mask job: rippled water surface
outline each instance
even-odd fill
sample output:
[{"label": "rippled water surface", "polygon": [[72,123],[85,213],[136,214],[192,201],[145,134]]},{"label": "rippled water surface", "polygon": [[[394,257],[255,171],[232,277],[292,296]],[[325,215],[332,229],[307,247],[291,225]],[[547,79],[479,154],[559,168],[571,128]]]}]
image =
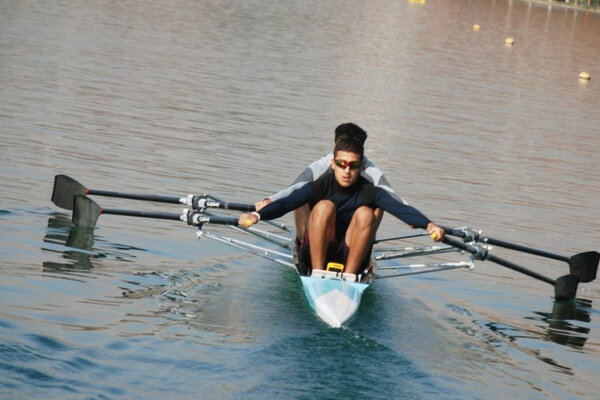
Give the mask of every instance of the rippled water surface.
[{"label": "rippled water surface", "polygon": [[[287,186],[308,163],[330,151],[335,125],[352,120],[368,130],[367,154],[384,172],[398,193],[433,219],[447,225],[475,227],[489,235],[567,255],[599,249],[600,181],[599,171],[600,15],[520,1],[431,0],[423,4],[407,1],[230,1],[0,1],[0,398],[203,398],[212,399],[451,398],[596,398],[600,365],[599,283],[580,284],[576,302],[555,303],[551,286],[487,262],[477,262],[475,271],[456,271],[377,281],[365,294],[358,316],[346,329],[329,329],[308,307],[295,271],[204,238],[196,240],[194,229],[178,222],[103,215],[94,231],[71,227],[69,212],[50,202],[54,174],[66,173],[90,188],[173,195],[208,192],[230,200],[252,202]],[[494,249],[494,253],[555,278],[569,271],[565,263]],[[178,206],[95,197],[104,206],[178,213]],[[409,231],[388,215],[379,231],[383,236]],[[577,80],[583,70],[592,74],[589,83]],[[514,46],[504,46],[507,36],[515,38]]]}]

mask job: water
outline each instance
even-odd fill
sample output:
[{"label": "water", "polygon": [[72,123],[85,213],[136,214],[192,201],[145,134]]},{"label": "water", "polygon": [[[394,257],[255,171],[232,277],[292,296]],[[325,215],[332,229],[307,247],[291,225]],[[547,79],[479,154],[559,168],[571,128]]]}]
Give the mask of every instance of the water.
[{"label": "water", "polygon": [[[517,1],[430,1],[423,5],[404,1],[229,1],[211,2],[0,2],[0,293],[0,397],[5,398],[425,398],[594,398],[599,389],[599,283],[581,284],[576,303],[554,304],[550,286],[484,261],[473,272],[459,271],[380,281],[366,292],[359,314],[347,329],[329,329],[309,310],[294,271],[206,240],[195,240],[194,229],[172,222],[102,215],[94,234],[69,227],[70,214],[50,203],[53,175],[64,172],[92,188],[163,194],[182,194],[207,191],[230,200],[254,201],[289,184],[305,165],[329,151],[335,125],[352,120],[368,130],[367,152],[402,196],[438,222],[482,228],[489,235],[567,255],[599,248],[595,218],[600,215],[599,138],[599,15]],[[567,272],[565,264],[495,249],[495,253],[555,278]],[[103,206],[177,212],[177,207],[96,197]],[[381,227],[382,237],[406,230],[388,216]],[[593,77],[583,84],[576,77],[586,69]],[[514,47],[503,45],[508,36],[516,38]]]}]

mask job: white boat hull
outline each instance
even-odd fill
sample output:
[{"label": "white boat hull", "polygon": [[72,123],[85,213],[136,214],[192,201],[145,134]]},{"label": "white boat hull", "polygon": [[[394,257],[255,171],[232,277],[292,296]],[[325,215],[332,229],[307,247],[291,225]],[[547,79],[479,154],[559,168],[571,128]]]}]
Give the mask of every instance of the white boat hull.
[{"label": "white boat hull", "polygon": [[338,278],[328,278],[301,276],[302,285],[310,306],[320,318],[331,326],[336,328],[340,327],[349,321],[356,313],[359,307],[364,290],[370,286],[366,283],[350,282],[342,280]]}]

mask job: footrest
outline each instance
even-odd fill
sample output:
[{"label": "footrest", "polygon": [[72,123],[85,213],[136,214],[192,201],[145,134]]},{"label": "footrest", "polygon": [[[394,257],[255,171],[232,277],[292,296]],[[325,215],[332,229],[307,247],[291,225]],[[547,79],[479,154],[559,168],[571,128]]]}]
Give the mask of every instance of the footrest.
[{"label": "footrest", "polygon": [[332,279],[343,280],[349,282],[357,282],[357,274],[343,273],[338,272],[323,270],[312,270],[311,277],[315,278],[328,279]]},{"label": "footrest", "polygon": [[312,270],[312,272],[311,277],[315,278],[328,279],[340,279],[340,273],[338,272],[323,270]]}]

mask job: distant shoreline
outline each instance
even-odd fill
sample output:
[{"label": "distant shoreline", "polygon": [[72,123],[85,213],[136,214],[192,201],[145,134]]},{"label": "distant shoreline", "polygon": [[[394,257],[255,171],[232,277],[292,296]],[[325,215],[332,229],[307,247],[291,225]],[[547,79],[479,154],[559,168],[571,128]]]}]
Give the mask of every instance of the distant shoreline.
[{"label": "distant shoreline", "polygon": [[[586,11],[596,13],[600,13],[600,4],[593,5],[593,8],[588,8],[584,6],[579,6],[575,5],[575,0],[572,0],[569,4],[563,1],[547,0],[520,0],[531,3],[545,4],[551,7],[555,7],[574,10],[579,11]],[[582,3],[585,3],[585,0],[582,0]]]}]

